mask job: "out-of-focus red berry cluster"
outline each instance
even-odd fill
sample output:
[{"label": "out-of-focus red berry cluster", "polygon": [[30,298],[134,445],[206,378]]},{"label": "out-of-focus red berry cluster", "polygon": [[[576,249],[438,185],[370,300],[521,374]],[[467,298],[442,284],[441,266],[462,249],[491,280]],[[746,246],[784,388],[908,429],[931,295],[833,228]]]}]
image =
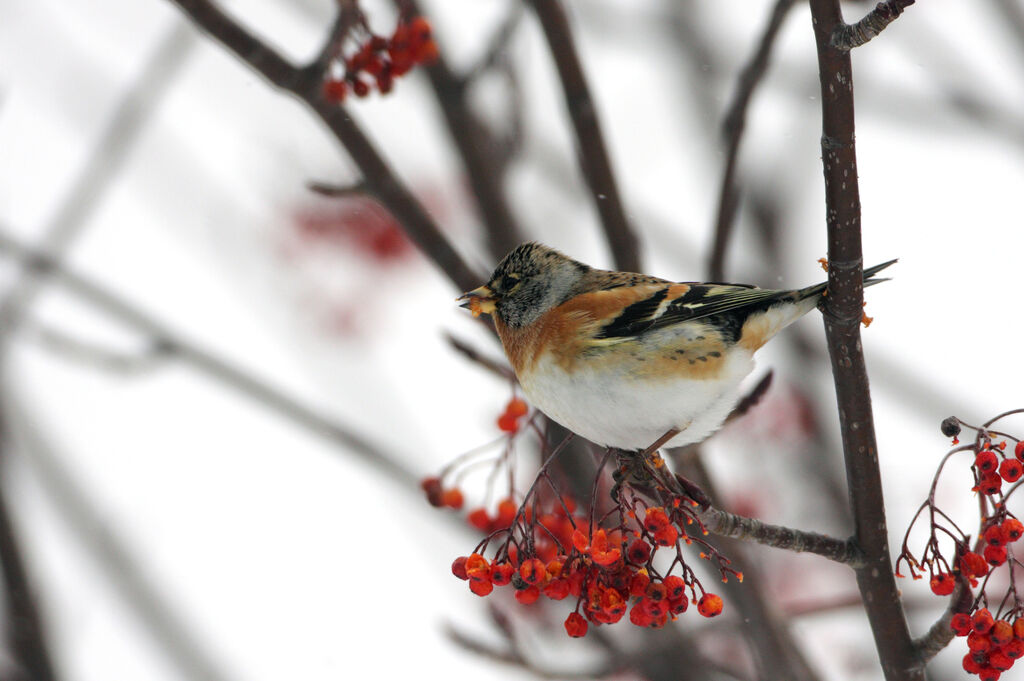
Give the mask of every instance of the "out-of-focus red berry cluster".
[{"label": "out-of-focus red berry cluster", "polygon": [[[695,604],[700,615],[713,618],[723,610],[722,598],[705,590],[698,577],[683,558],[682,546],[697,543],[702,558],[715,562],[724,582],[731,575],[742,580],[742,575],[728,566],[730,562],[702,539],[706,532],[693,509],[696,503],[679,491],[660,457],[631,454],[615,475],[616,484],[609,488],[607,477],[599,476],[591,497],[597,508],[580,509],[572,496],[559,492],[545,465],[519,503],[511,495],[500,500],[492,512],[483,506],[468,510],[467,522],[486,535],[470,555],[457,558],[451,569],[478,596],[489,596],[499,587],[510,586],[516,601],[526,606],[544,598],[556,601],[573,598],[576,605],[563,624],[570,637],[585,636],[590,625],[612,624],[626,617],[637,626],[660,628]],[[521,399],[513,396],[496,423],[505,434],[506,454],[498,458],[498,465],[507,465],[511,476],[510,454],[530,407]],[[441,475],[424,480],[423,487],[434,506],[462,507],[463,497],[457,486],[446,487],[442,480],[459,477],[456,465],[449,465]],[[654,562],[660,548],[673,557],[669,560]],[[458,464],[464,470],[477,465],[463,457]],[[643,480],[643,494],[633,487],[634,480]],[[549,464],[557,450],[544,453]],[[601,503],[611,490],[612,504]]]},{"label": "out-of-focus red berry cluster", "polygon": [[[953,634],[967,638],[968,652],[963,659],[963,669],[985,681],[995,681],[1024,655],[1024,604],[1014,587],[1013,567],[1021,562],[1013,554],[1015,543],[1024,537],[1024,525],[1008,507],[1008,502],[1017,489],[1024,470],[1024,441],[990,429],[997,420],[1024,410],[1016,410],[999,416],[980,427],[969,426],[953,416],[942,422],[942,432],[959,444],[957,438],[963,427],[976,431],[974,442],[953,448],[940,463],[929,496],[918,511],[913,523],[927,517],[931,532],[925,548],[918,557],[908,547],[909,528],[896,564],[898,577],[903,564],[917,580],[927,571],[932,592],[940,596],[956,595],[965,606],[951,618]],[[979,521],[976,539],[966,534],[936,505],[935,493],[938,480],[948,460],[964,451],[974,455],[971,471],[972,491],[978,495]],[[940,537],[953,538],[953,556],[950,560],[943,554]],[[1007,570],[1009,580],[992,579],[998,570]],[[994,617],[988,608],[990,601],[1000,604]],[[995,588],[1001,589],[999,594],[988,593]],[[1009,583],[1005,590],[995,585]]]},{"label": "out-of-focus red berry cluster", "polygon": [[[365,35],[357,49],[347,57],[342,53],[335,56],[340,64],[338,70],[343,70],[343,77],[326,76],[323,85],[323,95],[326,100],[339,103],[344,101],[349,92],[358,97],[366,97],[374,87],[382,94],[388,94],[393,88],[395,79],[406,74],[416,65],[433,63],[438,57],[438,48],[432,37],[432,30],[428,21],[422,16],[400,19],[392,35],[388,37],[373,34],[362,21],[357,28]],[[329,66],[327,74],[333,70]]]}]

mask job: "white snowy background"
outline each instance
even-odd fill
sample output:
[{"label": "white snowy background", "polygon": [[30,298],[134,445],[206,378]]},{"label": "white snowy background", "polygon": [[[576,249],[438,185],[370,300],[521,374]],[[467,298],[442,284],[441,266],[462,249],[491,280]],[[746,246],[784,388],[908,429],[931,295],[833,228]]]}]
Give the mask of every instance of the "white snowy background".
[{"label": "white snowy background", "polygon": [[[500,643],[480,600],[449,574],[449,564],[477,541],[450,513],[431,510],[414,485],[390,479],[341,447],[174,357],[148,358],[130,370],[110,369],[56,343],[54,333],[128,356],[146,356],[151,338],[99,311],[60,282],[44,283],[6,352],[2,398],[11,428],[2,475],[60,677],[69,681],[190,679],[131,586],[141,579],[161,601],[153,604],[226,680],[394,678],[534,678],[457,648],[444,634],[445,623]],[[343,244],[301,236],[294,216],[332,206],[305,188],[310,179],[347,183],[357,178],[347,155],[299,103],[279,94],[160,0],[1,0],[0,5],[0,231],[35,245],[57,220],[76,222],[63,262],[69,269],[114,292],[180,336],[366,438],[425,477],[457,454],[498,435],[493,421],[509,396],[508,386],[457,356],[443,339],[450,331],[497,357],[497,345],[452,302],[459,292],[420,255],[384,265]],[[997,6],[1024,11],[1019,0],[921,1],[854,57],[866,265],[899,256],[890,283],[869,290],[867,311],[876,321],[865,332],[892,545],[897,545],[948,444],[937,424],[951,413],[975,423],[1022,404],[1021,195],[1024,180],[1024,40]],[[766,0],[575,0],[569,10],[627,209],[640,235],[647,272],[684,281],[704,277],[723,156],[718,124],[772,4]],[[809,12],[801,4],[784,25],[768,77],[753,100],[739,163],[745,188],[776,199],[784,227],[782,278],[763,259],[749,213],[742,209],[726,270],[730,279],[768,286],[804,286],[824,277],[815,260],[825,254],[817,76]],[[612,265],[578,171],[556,76],[535,20],[527,12],[509,47],[518,70],[524,131],[522,155],[509,178],[511,204],[531,236],[597,266]],[[751,416],[709,442],[709,462],[723,491],[754,495],[768,519],[841,534],[850,528],[825,526],[794,499],[801,470],[780,454],[790,436],[770,402],[797,384],[821,401],[829,447],[819,455],[840,468],[832,392],[824,356],[800,359],[779,342],[759,356],[777,375],[765,417]],[[415,72],[400,80],[393,95],[351,102],[348,107],[468,259],[483,271],[490,266],[456,157],[425,79]],[[793,620],[806,652],[824,679],[880,679],[866,622],[856,607]],[[333,13],[331,0],[226,0],[221,5],[296,62],[316,54]],[[441,49],[458,69],[473,63],[512,4],[506,0],[435,0],[427,5]],[[129,97],[140,101],[135,135],[107,180],[67,219],[63,216],[86,174],[116,115]],[[763,549],[755,553],[794,601],[855,593],[848,571],[804,557],[798,584],[787,584],[785,562]],[[554,669],[587,669],[587,644],[554,631],[538,653]],[[923,584],[906,582],[918,634],[944,605]],[[710,53],[707,63],[686,62],[674,20],[697,32]],[[473,93],[478,109],[500,122],[509,101],[494,85]],[[947,487],[951,507],[971,508],[963,466]],[[363,3],[380,33],[395,26],[392,5]],[[823,349],[822,325],[815,312],[795,329]],[[0,261],[0,296],[22,273],[6,254]],[[955,671],[963,652],[958,641],[935,665]],[[847,18],[860,17],[871,4],[850,3]],[[705,625],[686,615],[678,626]],[[699,95],[702,72],[712,88]]]}]

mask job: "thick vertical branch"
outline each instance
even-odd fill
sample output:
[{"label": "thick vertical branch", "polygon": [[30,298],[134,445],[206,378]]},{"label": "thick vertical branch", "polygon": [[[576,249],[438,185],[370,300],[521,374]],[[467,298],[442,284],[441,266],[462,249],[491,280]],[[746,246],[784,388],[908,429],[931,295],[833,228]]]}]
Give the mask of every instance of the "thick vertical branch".
[{"label": "thick vertical branch", "polygon": [[599,215],[617,270],[640,271],[640,262],[637,238],[626,216],[603,137],[593,99],[576,50],[575,43],[564,8],[559,0],[529,0],[539,20],[553,57],[563,87],[566,104],[574,129],[581,166]]},{"label": "thick vertical branch", "polygon": [[866,564],[854,570],[887,681],[924,680],[923,668],[911,639],[894,576],[888,545],[886,521],[868,381],[860,337],[863,295],[862,270],[861,217],[854,133],[854,99],[850,53],[832,46],[831,38],[837,27],[844,25],[838,0],[811,0],[811,10],[818,55],[823,115],[822,151],[824,171],[828,238],[829,286],[824,308],[826,334],[835,382],[850,501],[855,523],[855,540],[863,552]]},{"label": "thick vertical branch", "polygon": [[[0,565],[2,569],[6,637],[9,643],[11,652],[21,672],[31,681],[53,681],[57,678],[50,657],[38,609],[24,563],[20,547],[10,515],[9,500],[4,487],[0,484]],[[0,463],[3,469],[7,469],[10,440],[7,424],[0,419]]]}]

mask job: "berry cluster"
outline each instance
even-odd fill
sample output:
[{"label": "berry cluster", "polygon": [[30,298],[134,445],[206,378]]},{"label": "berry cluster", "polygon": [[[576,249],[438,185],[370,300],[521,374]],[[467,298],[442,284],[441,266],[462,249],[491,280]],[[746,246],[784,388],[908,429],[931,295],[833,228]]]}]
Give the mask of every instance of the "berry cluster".
[{"label": "berry cluster", "polygon": [[1024,657],[1024,617],[996,619],[987,608],[980,608],[971,615],[964,613],[956,613],[951,620],[951,627],[956,636],[966,637],[969,651],[963,659],[963,667],[967,672],[978,675],[982,681],[997,681],[1003,672],[1009,670],[1016,661]]},{"label": "berry cluster", "polygon": [[347,57],[340,53],[334,56],[337,61],[326,71],[342,72],[341,77],[327,77],[322,85],[324,98],[332,102],[342,103],[350,91],[359,98],[368,96],[374,86],[382,94],[387,94],[393,89],[394,79],[406,75],[415,65],[432,63],[438,56],[438,48],[433,38],[430,24],[423,16],[400,19],[391,38],[373,34],[363,20],[355,27],[364,35],[356,50]]},{"label": "berry cluster", "polygon": [[[979,427],[969,426],[953,416],[943,421],[941,431],[958,445],[957,437],[964,427],[976,432],[973,442],[954,447],[940,463],[928,498],[918,510],[911,527],[922,517],[927,517],[931,532],[925,548],[918,557],[908,547],[909,528],[897,564],[897,577],[902,564],[906,566],[913,578],[918,579],[927,571],[932,592],[943,597],[955,594],[962,606],[951,620],[952,633],[966,638],[969,650],[963,661],[964,669],[986,681],[995,681],[1024,654],[1024,602],[1015,589],[1014,570],[1023,565],[1014,554],[1014,546],[1024,535],[1024,525],[1008,507],[1008,502],[1018,488],[1024,466],[1024,441],[990,428],[997,420],[1024,410],[1016,410],[1001,415]],[[978,494],[980,511],[977,535],[974,540],[957,526],[947,513],[937,507],[935,496],[938,480],[946,463],[962,451],[973,454],[971,473],[972,491]],[[951,538],[953,547],[951,560],[943,552],[938,537]],[[990,595],[999,606],[994,617],[988,607]],[[1008,580],[992,579],[995,572],[1006,570]],[[996,585],[1009,583],[1005,590]],[[989,593],[999,587],[1000,594]]]},{"label": "berry cluster", "polygon": [[[611,529],[589,527],[588,517],[569,511],[575,506],[559,504],[548,513],[536,514],[528,505],[515,510],[510,526],[496,528],[474,553],[454,560],[452,573],[467,582],[471,591],[481,597],[491,594],[495,587],[512,586],[516,601],[527,606],[543,597],[556,601],[575,597],[576,605],[563,624],[569,636],[584,637],[591,622],[596,625],[616,623],[628,614],[628,620],[636,626],[659,628],[686,611],[692,601],[701,615],[711,618],[723,612],[722,598],[705,590],[678,553],[678,541],[691,542],[676,524],[685,515],[658,507],[646,507],[642,521],[632,512],[624,525]],[[511,506],[508,500],[499,505],[498,516],[485,525],[486,512],[476,511],[470,514],[470,523],[482,528],[499,526],[508,519]],[[673,546],[678,556],[664,574],[653,566],[655,552],[662,546]],[[483,554],[490,539],[504,538],[490,561]],[[676,565],[682,566],[682,576],[670,573]],[[524,526],[534,528],[528,536],[520,531]]]},{"label": "berry cluster", "polygon": [[[591,625],[612,624],[626,617],[637,626],[659,628],[687,610],[691,602],[704,617],[714,617],[723,611],[722,598],[706,591],[682,555],[683,546],[698,544],[701,558],[714,562],[724,582],[730,574],[742,580],[742,575],[703,538],[707,533],[695,509],[698,505],[657,455],[622,454],[612,479],[600,472],[595,481],[590,508],[580,510],[572,496],[560,493],[548,467],[568,440],[552,451],[543,451],[546,461],[525,496],[505,495],[491,512],[483,506],[469,510],[466,521],[486,536],[470,555],[456,559],[451,569],[478,596],[488,596],[498,587],[510,586],[518,603],[528,605],[544,598],[551,600],[575,599],[575,607],[563,624],[569,636],[583,637]],[[532,424],[527,403],[513,395],[496,421],[506,447],[495,464],[508,472],[510,492],[514,491],[512,453],[523,423]],[[462,456],[437,476],[422,482],[430,504],[459,508],[464,500],[456,485],[446,487],[442,480],[458,477],[479,465],[479,449]],[[660,550],[673,555],[665,560],[654,561]],[[610,453],[598,465],[603,470]],[[494,473],[488,476],[489,485],[496,477]]]}]

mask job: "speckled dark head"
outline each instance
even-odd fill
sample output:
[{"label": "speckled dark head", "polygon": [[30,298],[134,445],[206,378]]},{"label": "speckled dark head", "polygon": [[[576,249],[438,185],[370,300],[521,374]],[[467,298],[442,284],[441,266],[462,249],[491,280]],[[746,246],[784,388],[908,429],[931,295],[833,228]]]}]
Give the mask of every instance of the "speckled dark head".
[{"label": "speckled dark head", "polygon": [[570,298],[583,277],[591,271],[590,267],[537,242],[526,242],[507,254],[495,269],[487,285],[493,294],[497,317],[507,325],[514,328],[527,325],[552,308]]}]

